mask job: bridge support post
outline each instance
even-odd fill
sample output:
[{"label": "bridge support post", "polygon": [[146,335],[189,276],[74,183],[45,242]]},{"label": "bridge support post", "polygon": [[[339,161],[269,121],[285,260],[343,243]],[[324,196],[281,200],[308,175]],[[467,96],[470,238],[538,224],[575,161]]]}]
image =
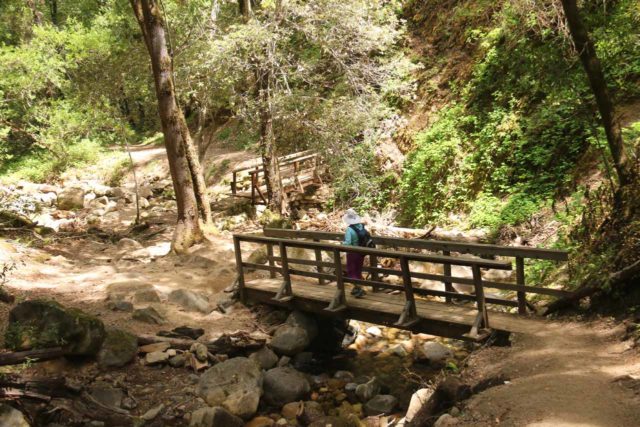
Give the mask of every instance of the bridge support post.
[{"label": "bridge support post", "polygon": [[240,300],[244,303],[246,301],[244,289],[245,288],[244,271],[241,250],[241,246],[239,238],[234,236],[233,240],[234,244],[234,249],[236,260],[237,272],[238,274],[237,279],[238,283]]},{"label": "bridge support post", "polygon": [[484,292],[482,281],[482,275],[480,267],[477,265],[473,265],[472,268],[475,291],[478,313],[471,329],[467,335],[468,337],[476,340],[480,340],[488,336],[489,324],[485,301]]},{"label": "bridge support post", "polygon": [[[451,265],[450,263],[446,263],[444,264],[443,265],[443,275],[449,277],[451,277]],[[445,281],[444,283],[445,291],[448,292],[454,292],[454,289],[451,281]],[[450,256],[450,251],[444,249],[443,254],[445,256]],[[446,296],[445,299],[448,303],[452,302],[452,297],[450,296]]]},{"label": "bridge support post", "polygon": [[281,262],[282,266],[282,270],[283,282],[279,290],[273,299],[279,302],[287,302],[293,299],[293,295],[291,286],[291,282],[288,263],[288,259],[287,255],[286,246],[284,242],[280,242],[279,245]]},{"label": "bridge support post", "polygon": [[273,248],[273,244],[269,243],[267,245],[267,254],[269,266],[273,268],[269,271],[270,278],[275,278],[276,276],[276,272],[272,269],[275,268],[274,253]]},{"label": "bridge support post", "polygon": [[344,282],[341,258],[339,249],[334,249],[333,252],[334,264],[337,287],[334,297],[329,305],[325,310],[327,311],[334,312],[342,311],[347,309]]},{"label": "bridge support post", "polygon": [[[525,282],[524,259],[518,256],[516,259],[516,284],[519,286],[526,286]],[[518,314],[526,314],[527,310],[526,299],[526,294],[523,290],[522,292],[517,292],[518,310]]]},{"label": "bridge support post", "polygon": [[[323,268],[320,264],[322,263],[322,253],[320,249],[315,249],[315,257],[316,261],[318,264],[316,268],[317,268],[317,272],[321,274],[323,273]],[[317,279],[320,286],[325,284],[325,279],[321,277]],[[313,239],[314,242],[319,243],[319,239]]]},{"label": "bridge support post", "polygon": [[[377,258],[378,257],[374,255],[370,255],[369,258],[369,266],[374,269],[377,269],[378,265]],[[371,273],[371,279],[376,282],[380,281],[379,274],[377,270],[372,270]],[[375,285],[371,288],[373,292],[377,292],[381,289]]]},{"label": "bridge support post", "polygon": [[417,323],[419,320],[417,313],[411,278],[409,267],[409,261],[405,256],[400,257],[400,261],[406,300],[405,305],[399,319],[396,323],[397,326],[407,328]]}]

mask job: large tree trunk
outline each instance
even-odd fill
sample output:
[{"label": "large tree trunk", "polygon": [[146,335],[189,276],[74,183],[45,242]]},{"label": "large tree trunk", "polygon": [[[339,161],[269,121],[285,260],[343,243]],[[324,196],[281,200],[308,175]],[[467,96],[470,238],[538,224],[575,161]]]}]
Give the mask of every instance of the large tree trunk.
[{"label": "large tree trunk", "polygon": [[178,218],[172,245],[174,251],[182,252],[203,238],[199,220],[208,220],[206,213],[209,206],[207,202],[198,207],[200,201],[206,198],[206,194],[198,194],[193,183],[198,183],[199,177],[203,182],[199,164],[192,161],[197,159],[183,113],[178,106],[172,74],[172,61],[168,51],[165,32],[159,4],[154,0],[130,0],[137,20],[140,26],[151,60],[160,117],[173,185],[176,197]]},{"label": "large tree trunk", "polygon": [[633,181],[633,172],[623,141],[620,125],[614,113],[614,109],[601,65],[596,53],[595,47],[579,15],[576,0],[561,0],[570,33],[586,73],[600,113],[607,138],[608,143],[621,187]]},{"label": "large tree trunk", "polygon": [[288,212],[286,195],[283,188],[280,173],[276,148],[276,140],[273,129],[273,118],[271,100],[271,76],[270,69],[257,76],[258,80],[260,109],[260,146],[264,172],[268,205],[269,209],[278,214],[285,214]]}]

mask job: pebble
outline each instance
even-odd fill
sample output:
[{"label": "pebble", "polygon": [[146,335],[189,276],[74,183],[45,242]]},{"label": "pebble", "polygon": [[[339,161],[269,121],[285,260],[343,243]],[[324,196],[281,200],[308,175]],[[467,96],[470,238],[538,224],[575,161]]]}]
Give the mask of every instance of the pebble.
[{"label": "pebble", "polygon": [[141,418],[148,421],[152,420],[164,409],[165,405],[163,404],[159,404],[159,405],[155,407],[148,410],[148,411],[143,414]]}]

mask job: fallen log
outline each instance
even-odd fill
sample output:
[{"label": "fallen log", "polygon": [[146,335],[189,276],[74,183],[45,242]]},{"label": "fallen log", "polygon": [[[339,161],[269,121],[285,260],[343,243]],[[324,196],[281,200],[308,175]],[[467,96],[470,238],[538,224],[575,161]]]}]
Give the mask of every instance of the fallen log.
[{"label": "fallen log", "polygon": [[611,289],[624,284],[640,274],[640,260],[639,260],[619,271],[610,274],[607,279],[599,280],[596,277],[588,281],[581,287],[575,291],[572,295],[558,299],[549,305],[544,312],[545,316],[574,306],[584,298],[594,296],[603,290],[602,283],[606,281]]},{"label": "fallen log", "polygon": [[13,365],[20,364],[26,362],[30,362],[54,359],[65,355],[66,351],[59,347],[54,348],[31,350],[16,352],[10,352],[0,353],[0,366]]}]

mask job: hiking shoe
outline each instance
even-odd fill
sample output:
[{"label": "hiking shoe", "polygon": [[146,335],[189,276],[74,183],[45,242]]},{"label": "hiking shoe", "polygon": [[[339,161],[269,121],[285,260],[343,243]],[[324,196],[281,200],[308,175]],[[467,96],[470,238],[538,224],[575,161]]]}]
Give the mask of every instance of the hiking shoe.
[{"label": "hiking shoe", "polygon": [[352,289],[351,294],[357,298],[361,298],[365,296],[366,294],[366,293],[361,287],[357,286]]}]

